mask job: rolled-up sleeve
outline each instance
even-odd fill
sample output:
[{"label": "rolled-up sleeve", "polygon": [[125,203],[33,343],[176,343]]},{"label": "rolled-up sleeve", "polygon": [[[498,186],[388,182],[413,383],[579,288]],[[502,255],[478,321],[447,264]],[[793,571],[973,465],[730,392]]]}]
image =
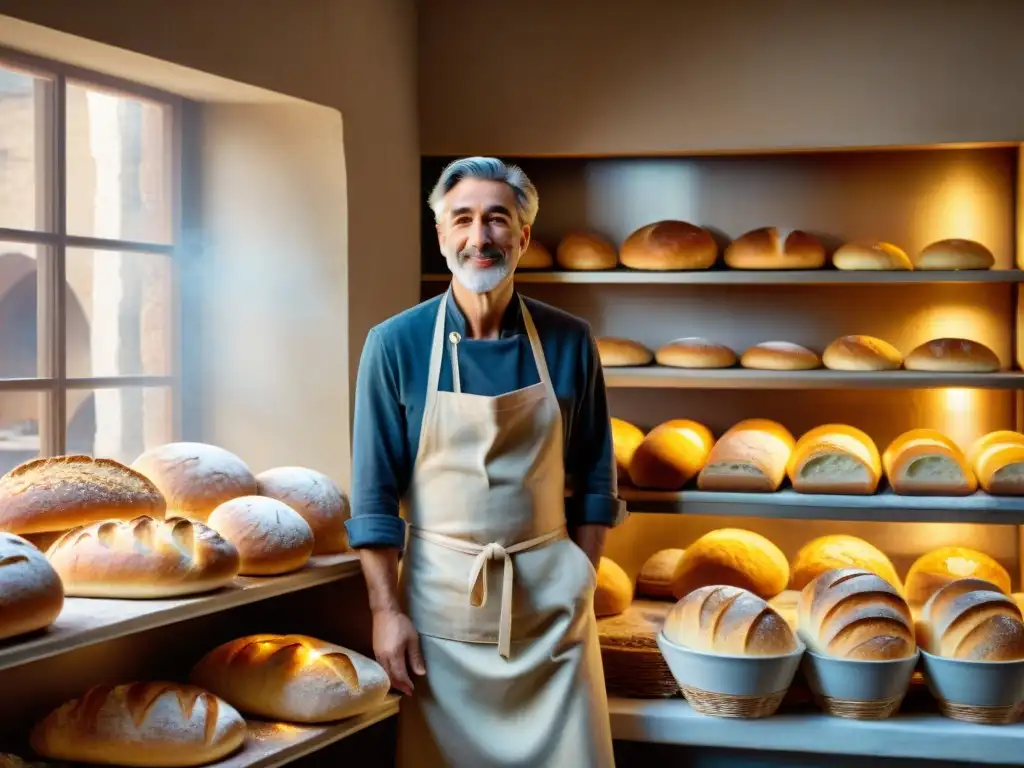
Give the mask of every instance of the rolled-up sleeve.
[{"label": "rolled-up sleeve", "polygon": [[350,546],[356,549],[378,547],[401,548],[405,540],[405,523],[399,516],[400,501],[408,482],[409,463],[403,413],[394,369],[378,333],[371,329],[362,352],[357,375],[352,450],[351,517],[346,523]]}]

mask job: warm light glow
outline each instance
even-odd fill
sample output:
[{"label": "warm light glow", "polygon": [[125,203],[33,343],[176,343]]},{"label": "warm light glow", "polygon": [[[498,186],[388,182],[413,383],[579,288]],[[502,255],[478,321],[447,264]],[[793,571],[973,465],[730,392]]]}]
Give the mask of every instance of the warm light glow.
[{"label": "warm light glow", "polygon": [[957,444],[966,453],[974,441],[987,431],[986,425],[991,424],[991,413],[992,403],[989,393],[977,389],[961,388],[949,388],[932,391],[930,398],[930,414],[934,414],[932,421],[934,427],[945,434]]},{"label": "warm light glow", "polygon": [[978,391],[965,388],[949,388],[938,391],[942,402],[942,412],[948,416],[961,416],[970,414],[978,408],[981,400],[978,396]]},{"label": "warm light glow", "polygon": [[[992,231],[997,212],[1001,210],[1001,202],[992,197],[992,190],[983,177],[984,169],[967,162],[949,169],[941,181],[932,188],[920,201],[914,222],[915,236],[923,244],[949,238],[961,238],[975,240],[991,247],[992,242],[998,239]],[[997,260],[1006,255],[996,253]],[[1000,267],[1009,266],[1003,262]]]}]

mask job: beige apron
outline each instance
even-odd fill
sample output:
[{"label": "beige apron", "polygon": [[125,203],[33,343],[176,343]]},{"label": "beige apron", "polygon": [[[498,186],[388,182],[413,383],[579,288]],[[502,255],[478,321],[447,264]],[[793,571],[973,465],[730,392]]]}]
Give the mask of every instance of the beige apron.
[{"label": "beige apron", "polygon": [[[405,766],[608,768],[614,765],[606,697],[592,600],[597,576],[587,555],[567,537],[564,510],[564,458],[561,414],[534,323],[521,298],[520,306],[541,383],[494,398],[461,393],[456,333],[443,337],[448,294],[441,300],[434,330],[420,442],[406,508],[410,533],[402,568],[401,587],[406,609],[419,632],[427,674],[415,679],[415,695],[402,701],[399,724],[398,765]],[[444,347],[452,357],[453,393],[437,391]]]}]

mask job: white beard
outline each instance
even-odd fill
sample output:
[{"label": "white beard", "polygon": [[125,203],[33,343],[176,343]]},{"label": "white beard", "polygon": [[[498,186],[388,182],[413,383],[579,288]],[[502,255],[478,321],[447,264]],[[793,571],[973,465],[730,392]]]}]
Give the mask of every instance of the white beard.
[{"label": "white beard", "polygon": [[448,267],[456,279],[468,290],[474,293],[480,294],[492,291],[506,279],[510,273],[507,260],[492,266],[480,268],[466,264],[460,265],[457,256],[447,256],[446,260]]}]

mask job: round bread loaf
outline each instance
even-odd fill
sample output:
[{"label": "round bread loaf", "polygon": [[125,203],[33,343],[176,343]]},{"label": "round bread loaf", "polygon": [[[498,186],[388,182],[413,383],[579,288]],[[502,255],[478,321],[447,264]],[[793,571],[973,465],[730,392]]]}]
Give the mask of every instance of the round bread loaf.
[{"label": "round bread loaf", "polygon": [[617,477],[620,482],[632,482],[629,473],[629,469],[634,455],[644,438],[644,433],[635,425],[612,416],[610,420],[612,431],[612,440],[616,463]]},{"label": "round bread loaf", "polygon": [[807,584],[802,591],[798,612],[798,635],[808,648],[820,655],[853,660],[885,660],[907,658],[916,652],[913,622],[910,610],[898,592],[889,582],[870,571],[856,568],[841,568],[826,571]]},{"label": "round bread loaf", "polygon": [[787,622],[761,598],[743,589],[726,585],[708,585],[690,592],[673,607],[666,618],[662,632],[669,641],[693,650],[707,653],[749,656],[772,656],[793,653],[798,647],[796,637]]},{"label": "round bread loaf", "polygon": [[745,419],[727,430],[714,445],[698,477],[698,488],[702,490],[721,491],[773,492],[777,490],[785,476],[785,469],[794,445],[793,437],[785,427],[776,422],[764,419]]},{"label": "round bread loaf", "polygon": [[521,255],[517,265],[517,269],[535,270],[546,269],[551,269],[554,265],[554,260],[550,252],[538,241],[531,239],[526,249]]},{"label": "round bread loaf", "polygon": [[957,580],[969,578],[984,580],[1007,595],[1011,591],[1011,582],[1009,574],[995,559],[981,552],[964,547],[944,546],[921,555],[911,566],[906,576],[905,587],[907,601],[912,609],[918,609],[935,593],[945,585]]},{"label": "round bread loaf", "polygon": [[713,441],[712,433],[702,424],[687,419],[676,419],[660,424],[648,433],[633,453],[628,472],[630,479],[637,487],[658,490],[679,490],[700,471],[706,460]]},{"label": "round bread loaf", "polygon": [[712,531],[700,537],[687,549],[672,579],[672,592],[678,599],[699,588],[711,585],[727,585],[747,590],[764,599],[770,599],[784,590],[789,582],[789,565],[782,551],[768,539],[752,531],[732,528],[724,528]]},{"label": "round bread loaf", "polygon": [[826,256],[825,248],[817,238],[806,232],[799,230],[785,230],[772,227],[766,227],[750,231],[730,243],[725,252],[725,262],[730,268],[737,269],[771,270],[778,269],[819,269],[825,264]]},{"label": "round bread loaf", "polygon": [[827,347],[822,356],[824,366],[832,370],[851,371],[874,371],[897,370],[902,366],[902,357],[897,349],[883,340],[869,336],[851,335],[838,338]]},{"label": "round bread loaf", "polygon": [[949,437],[934,429],[914,429],[901,434],[891,442],[882,455],[882,464],[894,492],[901,495],[936,495],[959,496],[969,495],[977,490],[977,481],[961,450]]},{"label": "round bread loaf", "polygon": [[619,614],[626,610],[632,602],[634,591],[633,583],[623,569],[616,563],[608,557],[601,557],[597,571],[597,582],[593,600],[596,617],[610,616]]},{"label": "round bread loaf", "polygon": [[595,339],[602,367],[640,366],[647,365],[653,361],[654,357],[653,353],[643,345],[637,342],[626,339],[611,337],[603,337]]},{"label": "round bread loaf", "polygon": [[945,585],[933,594],[922,609],[917,625],[919,644],[930,654],[946,658],[975,661],[1014,661],[1024,659],[1024,625],[1021,610],[1012,598],[998,591],[987,581],[976,579],[961,579]]},{"label": "round bread loaf", "polygon": [[672,579],[686,550],[672,548],[661,550],[650,556],[641,567],[637,580],[637,594],[644,597],[657,599],[674,598],[672,591]]},{"label": "round bread loaf", "polygon": [[809,370],[820,368],[822,364],[821,359],[814,351],[793,343],[782,341],[767,341],[755,345],[747,349],[740,358],[740,363],[742,367],[750,369],[784,371]]},{"label": "round bread loaf", "polygon": [[725,346],[700,337],[684,337],[672,341],[657,350],[655,357],[658,364],[669,367],[703,369],[713,369],[730,367],[736,364],[737,358],[734,351]]},{"label": "round bread loaf", "polygon": [[42,553],[26,540],[13,534],[0,533],[0,641],[48,627],[59,616],[64,603],[64,590],[60,577]]},{"label": "round bread loaf", "polygon": [[788,475],[795,491],[803,493],[870,495],[876,492],[882,473],[882,463],[877,447],[872,439],[864,432],[851,426],[842,424],[830,424],[817,427],[804,434],[796,444],[787,468]]},{"label": "round bread loaf", "polygon": [[275,499],[259,496],[243,496],[223,503],[210,514],[207,524],[233,544],[241,558],[240,575],[263,576],[277,575],[297,570],[308,562],[314,547],[314,536],[312,528],[298,513],[286,504]]},{"label": "round bread loaf", "polygon": [[313,555],[339,553],[348,550],[345,522],[350,516],[350,504],[348,496],[326,475],[318,471],[302,467],[285,466],[266,470],[256,476],[259,495],[275,499],[291,507],[309,524],[314,536]]},{"label": "round bread loaf", "polygon": [[872,572],[893,586],[899,594],[903,595],[903,585],[892,563],[884,553],[869,543],[857,537],[843,534],[834,534],[819,537],[807,542],[797,553],[791,565],[790,589],[801,590],[824,572],[836,569],[851,568]]},{"label": "round bread loaf", "polygon": [[853,271],[876,270],[891,271],[905,271],[914,269],[912,263],[906,252],[891,243],[877,241],[875,242],[857,242],[844,244],[833,254],[832,261],[836,269]]},{"label": "round bread loaf", "polygon": [[710,268],[717,259],[718,251],[717,243],[707,230],[687,222],[675,220],[662,220],[643,226],[632,233],[623,243],[620,256],[623,266],[631,269],[653,271],[693,270]]},{"label": "round bread loaf", "polygon": [[47,759],[147,768],[200,766],[218,761],[239,749],[245,740],[246,725],[240,714],[226,702],[206,691],[192,686],[161,682],[137,682],[116,686],[95,686],[79,698],[63,704],[40,721],[31,732],[31,746],[36,753]]},{"label": "round bread loaf", "polygon": [[568,270],[593,271],[613,269],[618,266],[618,256],[614,245],[603,236],[593,232],[578,231],[566,234],[556,249],[556,262],[562,268]]},{"label": "round bread loaf", "polygon": [[138,472],[114,460],[78,455],[69,455],[31,460],[12,469],[0,479],[0,531],[21,534],[35,534],[69,530],[77,526],[110,519],[129,520],[139,515],[164,516],[166,507],[165,499],[154,483]]},{"label": "round bread loaf", "polygon": [[991,269],[996,262],[990,250],[980,243],[965,239],[946,239],[934,242],[923,248],[914,260],[914,268],[918,270],[978,270]]},{"label": "round bread loaf", "polygon": [[191,671],[190,682],[219,696],[246,714],[271,720],[298,723],[318,723],[335,721],[361,714],[381,703],[389,691],[390,682],[382,666],[374,660],[347,648],[302,635],[259,634],[239,638],[219,646],[204,656]]},{"label": "round bread loaf", "polygon": [[241,496],[258,494],[257,480],[246,464],[236,455],[220,447],[198,442],[177,442],[162,445],[144,452],[131,465],[151,480],[166,498],[168,515],[188,518],[205,522],[210,513],[223,502]]},{"label": "round bread loaf", "polygon": [[1024,434],[1008,430],[997,430],[978,438],[971,446],[966,456],[968,465],[975,475],[981,488],[988,494],[1015,496],[1024,495]]},{"label": "round bread loaf", "polygon": [[50,546],[46,556],[63,581],[66,595],[78,597],[133,599],[168,598],[210,591],[227,585],[238,575],[240,563],[238,550],[215,531],[200,522],[174,517],[159,521],[144,515],[131,521],[108,521],[72,529]]},{"label": "round bread loaf", "polygon": [[997,355],[988,347],[978,342],[959,338],[938,338],[921,344],[909,353],[902,363],[907,370],[943,372],[995,372],[1001,370],[1001,364]]}]

